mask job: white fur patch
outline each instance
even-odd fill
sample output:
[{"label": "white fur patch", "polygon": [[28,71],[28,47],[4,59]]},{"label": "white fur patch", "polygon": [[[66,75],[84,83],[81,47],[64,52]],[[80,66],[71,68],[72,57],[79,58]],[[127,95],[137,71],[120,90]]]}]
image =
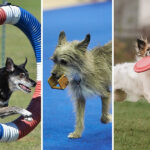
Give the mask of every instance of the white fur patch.
[{"label": "white fur patch", "polygon": [[136,101],[143,97],[149,102],[150,102],[150,91],[149,93],[150,87],[150,71],[147,71],[142,73],[138,73],[134,72],[134,67],[135,63],[122,63],[124,64],[119,64],[114,67],[114,89],[121,89],[127,93],[127,99],[131,101]]},{"label": "white fur patch", "polygon": [[91,89],[87,88],[84,84],[80,83],[80,85],[77,85],[76,88],[72,88],[71,84],[70,86],[69,84],[69,91],[70,93],[73,97],[73,99],[77,99],[81,96],[83,96],[85,98],[91,97],[95,95],[95,94]]},{"label": "white fur patch", "polygon": [[67,76],[69,80],[69,83],[72,83],[73,80],[74,82],[73,86],[72,84],[69,84],[69,92],[73,97],[73,99],[76,99],[80,97],[80,96],[84,96],[85,98],[94,96],[96,93],[91,89],[87,87],[83,81],[82,75],[77,71],[73,69],[69,68],[70,71],[69,72]]}]

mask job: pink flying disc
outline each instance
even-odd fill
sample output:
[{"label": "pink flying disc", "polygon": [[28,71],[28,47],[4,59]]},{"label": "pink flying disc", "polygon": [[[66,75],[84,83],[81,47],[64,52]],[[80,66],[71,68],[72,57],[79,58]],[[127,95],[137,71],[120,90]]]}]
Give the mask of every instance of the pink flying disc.
[{"label": "pink flying disc", "polygon": [[148,57],[145,57],[140,60],[136,63],[134,67],[134,71],[138,73],[143,72],[149,70],[150,70],[150,56],[146,56]]}]

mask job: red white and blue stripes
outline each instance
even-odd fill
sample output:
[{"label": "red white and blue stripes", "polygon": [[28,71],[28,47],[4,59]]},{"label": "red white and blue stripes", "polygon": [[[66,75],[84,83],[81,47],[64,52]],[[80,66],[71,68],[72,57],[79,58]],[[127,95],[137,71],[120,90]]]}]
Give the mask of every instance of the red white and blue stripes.
[{"label": "red white and blue stripes", "polygon": [[31,102],[28,107],[27,110],[31,112],[33,120],[30,122],[23,119],[23,117],[20,117],[14,121],[9,123],[1,124],[0,125],[0,142],[6,142],[15,141],[23,137],[29,133],[37,126],[40,121],[41,117],[41,26],[37,19],[31,14],[22,8],[15,6],[7,5],[9,6],[4,6],[0,7],[0,25],[5,24],[11,24],[17,27],[24,32],[24,33],[28,38],[29,39],[34,50],[37,64],[37,84]]}]

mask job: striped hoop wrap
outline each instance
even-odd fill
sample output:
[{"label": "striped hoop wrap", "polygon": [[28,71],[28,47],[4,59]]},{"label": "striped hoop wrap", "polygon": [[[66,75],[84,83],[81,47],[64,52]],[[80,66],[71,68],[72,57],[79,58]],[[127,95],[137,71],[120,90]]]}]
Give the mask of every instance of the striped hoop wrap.
[{"label": "striped hoop wrap", "polygon": [[0,142],[6,142],[15,141],[23,137],[29,133],[37,126],[40,121],[41,117],[41,26],[37,19],[31,14],[22,8],[15,6],[10,5],[8,6],[4,6],[0,7],[0,25],[5,24],[11,24],[19,28],[28,38],[31,43],[32,46],[35,54],[37,65],[37,84],[31,101],[27,109],[29,111],[32,113],[33,120],[30,122],[24,120],[22,116],[12,122],[3,124],[0,124]]}]

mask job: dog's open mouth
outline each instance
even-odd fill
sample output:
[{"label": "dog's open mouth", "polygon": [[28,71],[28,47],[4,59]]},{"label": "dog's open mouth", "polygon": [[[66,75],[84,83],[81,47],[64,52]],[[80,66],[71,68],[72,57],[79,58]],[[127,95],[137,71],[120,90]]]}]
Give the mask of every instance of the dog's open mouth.
[{"label": "dog's open mouth", "polygon": [[26,92],[29,93],[31,92],[31,89],[28,87],[24,85],[19,83],[20,84],[18,84],[21,89]]}]

